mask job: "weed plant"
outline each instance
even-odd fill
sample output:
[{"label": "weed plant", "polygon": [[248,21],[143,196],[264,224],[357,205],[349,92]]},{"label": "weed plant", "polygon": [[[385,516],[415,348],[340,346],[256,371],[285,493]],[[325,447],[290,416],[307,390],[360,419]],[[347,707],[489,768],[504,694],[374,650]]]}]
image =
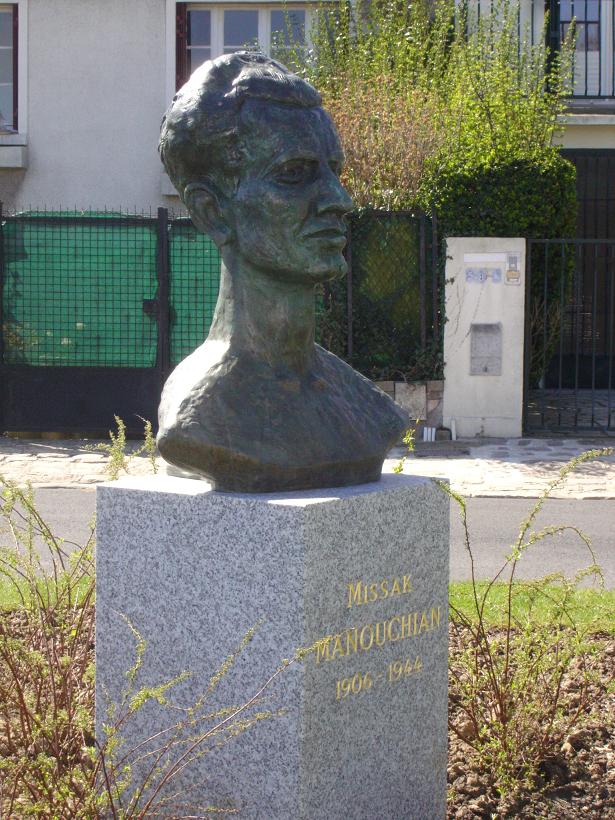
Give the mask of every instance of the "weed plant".
[{"label": "weed plant", "polygon": [[93,528],[84,547],[56,537],[37,511],[31,488],[21,489],[15,483],[2,479],[1,507],[2,535],[10,538],[9,545],[0,547],[0,577],[5,598],[14,601],[11,608],[0,612],[0,817],[85,817],[81,810],[94,810],[91,793],[94,776],[94,743],[92,734],[94,613]]},{"label": "weed plant", "polygon": [[[94,738],[94,524],[84,547],[56,537],[38,512],[31,487],[23,489],[0,476],[2,536],[10,542],[0,548],[0,817],[14,820],[31,817],[58,820],[94,820],[101,818],[203,817],[216,813],[237,813],[233,807],[195,806],[186,794],[179,796],[173,786],[175,778],[202,756],[280,712],[261,708],[262,695],[274,679],[306,652],[282,663],[247,702],[216,709],[209,705],[218,686],[253,637],[252,629],[204,686],[203,696],[188,710],[170,703],[173,688],[187,677],[187,672],[157,686],[141,687],[138,676],[146,655],[146,643],[133,624],[128,624],[135,641],[135,664],[128,670],[120,702],[107,708],[102,737]],[[131,749],[123,733],[137,712],[152,701],[169,707],[169,726]]]},{"label": "weed plant", "polygon": [[[56,537],[38,512],[32,490],[1,478],[0,517],[8,544],[0,548],[0,638],[0,818],[42,818],[86,820],[101,818],[199,817],[216,813],[237,813],[232,806],[189,806],[189,795],[177,795],[173,781],[202,756],[281,712],[263,708],[262,697],[274,679],[316,647],[301,651],[283,663],[246,703],[219,708],[209,706],[218,686],[252,639],[252,629],[204,686],[203,696],[188,710],[171,703],[173,689],[187,673],[146,688],[138,682],[148,647],[134,624],[128,624],[135,640],[135,661],[128,671],[121,701],[107,710],[103,738],[94,739],[94,527],[84,547]],[[565,735],[578,725],[590,703],[592,624],[575,616],[577,584],[586,577],[602,578],[588,537],[575,527],[551,526],[536,530],[535,521],[546,500],[578,465],[614,452],[606,449],[586,452],[563,467],[524,520],[505,564],[489,583],[477,581],[464,499],[444,487],[459,505],[472,572],[470,602],[462,606],[451,605],[452,628],[462,649],[450,655],[451,730],[470,746],[483,767],[491,771],[501,794],[536,786],[542,765],[558,750]],[[576,533],[592,559],[588,567],[571,580],[556,574],[538,582],[518,582],[515,572],[526,551],[568,529]],[[169,726],[133,749],[128,746],[124,731],[138,711],[151,702],[169,706]],[[561,683],[573,664],[583,675],[583,683],[572,708]],[[493,609],[501,609],[497,627],[493,626]]]},{"label": "weed plant", "polygon": [[[404,468],[407,458],[415,449],[415,443],[416,427],[411,427],[406,430],[402,440],[406,448],[405,452],[397,463],[393,467],[393,472],[398,474],[403,473]],[[419,421],[417,418],[416,422],[417,426]]]},{"label": "weed plant", "polygon": [[106,471],[111,480],[117,480],[122,472],[129,473],[129,464],[135,458],[145,454],[149,460],[153,473],[157,474],[158,466],[156,461],[157,451],[156,444],[151,421],[145,419],[138,415],[144,425],[143,443],[135,450],[128,452],[126,434],[126,426],[123,420],[118,416],[114,415],[117,431],[109,431],[109,443],[101,442],[94,445],[89,445],[84,448],[91,452],[100,451],[108,456]]},{"label": "weed plant", "polygon": [[[575,526],[563,525],[534,529],[537,516],[550,495],[563,484],[570,473],[585,462],[612,454],[613,449],[587,451],[567,463],[549,484],[520,527],[518,535],[501,569],[489,582],[478,582],[464,499],[446,485],[440,484],[459,506],[472,576],[469,599],[463,607],[450,605],[454,642],[463,648],[450,657],[450,699],[456,708],[451,712],[450,729],[472,749],[483,770],[491,772],[496,787],[502,796],[521,789],[532,790],[539,780],[542,767],[557,753],[566,735],[581,722],[590,705],[591,657],[596,647],[590,636],[596,625],[576,616],[580,583],[589,577],[602,586],[603,578],[588,537]],[[589,554],[590,564],[571,579],[558,572],[536,582],[516,580],[517,568],[525,553],[567,530],[573,531]],[[562,684],[573,667],[581,672],[582,682],[575,701],[571,703]]]}]

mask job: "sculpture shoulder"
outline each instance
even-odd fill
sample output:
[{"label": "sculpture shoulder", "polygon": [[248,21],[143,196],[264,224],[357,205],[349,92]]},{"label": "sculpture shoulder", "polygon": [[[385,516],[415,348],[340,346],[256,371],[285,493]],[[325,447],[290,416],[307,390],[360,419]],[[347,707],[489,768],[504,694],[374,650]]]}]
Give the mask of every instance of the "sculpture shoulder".
[{"label": "sculpture shoulder", "polygon": [[273,486],[291,488],[319,486],[322,464],[330,464],[330,482],[347,483],[348,475],[356,475],[358,483],[378,475],[386,452],[408,426],[407,414],[371,382],[333,354],[317,346],[312,368],[300,378],[279,377],[267,362],[247,356],[233,356],[229,350],[208,351],[206,344],[180,364],[165,386],[160,407],[158,445],[164,458],[179,467],[194,470],[213,479],[219,487],[240,489],[246,476],[252,476],[251,488]]},{"label": "sculpture shoulder", "polygon": [[358,403],[367,408],[379,409],[388,415],[394,427],[398,427],[403,432],[408,425],[409,419],[406,413],[396,402],[369,379],[365,377],[336,355],[316,344],[319,366],[327,380],[339,384],[341,389],[348,395],[354,395]]},{"label": "sculpture shoulder", "polygon": [[163,388],[159,410],[159,423],[161,427],[174,423],[178,417],[189,411],[196,401],[200,403],[221,375],[233,368],[233,359],[226,343],[215,341],[207,341],[179,363],[172,372]]}]

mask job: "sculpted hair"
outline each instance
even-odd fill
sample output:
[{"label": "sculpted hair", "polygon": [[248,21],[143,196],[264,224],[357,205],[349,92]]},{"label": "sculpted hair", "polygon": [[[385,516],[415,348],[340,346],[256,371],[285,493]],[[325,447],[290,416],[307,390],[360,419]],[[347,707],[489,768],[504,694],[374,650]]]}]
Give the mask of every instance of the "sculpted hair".
[{"label": "sculpted hair", "polygon": [[186,185],[208,177],[221,186],[235,178],[243,156],[243,148],[240,131],[242,106],[248,98],[307,108],[321,106],[321,97],[315,88],[277,62],[260,53],[236,52],[205,63],[194,72],[188,81],[175,96],[162,121],[159,148],[160,155],[168,175],[183,199]]}]

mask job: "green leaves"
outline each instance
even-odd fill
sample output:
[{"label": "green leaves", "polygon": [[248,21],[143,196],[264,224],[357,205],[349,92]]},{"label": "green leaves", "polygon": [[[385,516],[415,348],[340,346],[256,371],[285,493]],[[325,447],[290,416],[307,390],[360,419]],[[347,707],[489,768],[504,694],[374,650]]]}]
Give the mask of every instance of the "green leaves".
[{"label": "green leaves", "polygon": [[348,158],[343,181],[358,206],[394,209],[421,207],[428,212],[436,211],[448,235],[562,236],[573,231],[575,211],[574,169],[560,160],[558,150],[552,144],[570,87],[572,49],[570,36],[555,55],[545,45],[546,18],[542,31],[530,31],[523,23],[518,0],[498,0],[481,8],[480,15],[451,1],[399,3],[385,2],[331,9],[321,5],[311,58],[302,71],[320,90],[339,131]]}]

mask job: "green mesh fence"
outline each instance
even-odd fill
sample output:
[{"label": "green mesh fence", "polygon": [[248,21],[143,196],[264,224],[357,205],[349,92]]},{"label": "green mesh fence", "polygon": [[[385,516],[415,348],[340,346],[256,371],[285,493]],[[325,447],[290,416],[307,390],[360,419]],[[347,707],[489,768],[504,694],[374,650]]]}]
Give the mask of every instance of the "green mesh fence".
[{"label": "green mesh fence", "polygon": [[79,215],[29,214],[10,218],[3,227],[4,276],[3,301],[4,363],[40,366],[102,366],[149,367],[155,365],[157,348],[157,322],[150,308],[157,290],[156,259],[157,242],[155,219],[148,222],[110,214],[84,218]]},{"label": "green mesh fence", "polygon": [[[4,364],[39,366],[164,367],[167,360],[173,367],[206,339],[213,317],[220,281],[220,254],[211,239],[198,233],[189,218],[130,216],[114,213],[66,213],[32,212],[7,217],[2,224],[3,270],[2,301]],[[316,333],[318,341],[372,378],[437,377],[441,362],[441,275],[434,261],[425,220],[408,213],[362,211],[351,216],[350,276],[318,290],[316,297]],[[159,282],[168,282],[168,303],[160,305]],[[165,246],[158,232],[167,230],[168,257],[158,251]],[[159,322],[168,310],[169,323]]]},{"label": "green mesh fence", "polygon": [[[4,262],[3,317],[4,364],[40,366],[154,367],[158,357],[158,224],[155,218],[133,217],[115,213],[28,213],[7,217],[2,228]],[[168,221],[169,333],[170,362],[174,365],[200,345],[207,336],[217,300],[220,272],[220,254],[210,239],[198,233],[189,219],[179,217]]]},{"label": "green mesh fence", "polygon": [[443,275],[440,265],[436,236],[432,224],[426,217],[406,212],[390,212],[366,209],[353,213],[350,218],[349,276],[328,285],[324,292],[323,308],[320,318],[320,335],[323,345],[351,363],[360,372],[373,379],[407,379],[440,378],[442,365],[441,316],[442,311]]}]

